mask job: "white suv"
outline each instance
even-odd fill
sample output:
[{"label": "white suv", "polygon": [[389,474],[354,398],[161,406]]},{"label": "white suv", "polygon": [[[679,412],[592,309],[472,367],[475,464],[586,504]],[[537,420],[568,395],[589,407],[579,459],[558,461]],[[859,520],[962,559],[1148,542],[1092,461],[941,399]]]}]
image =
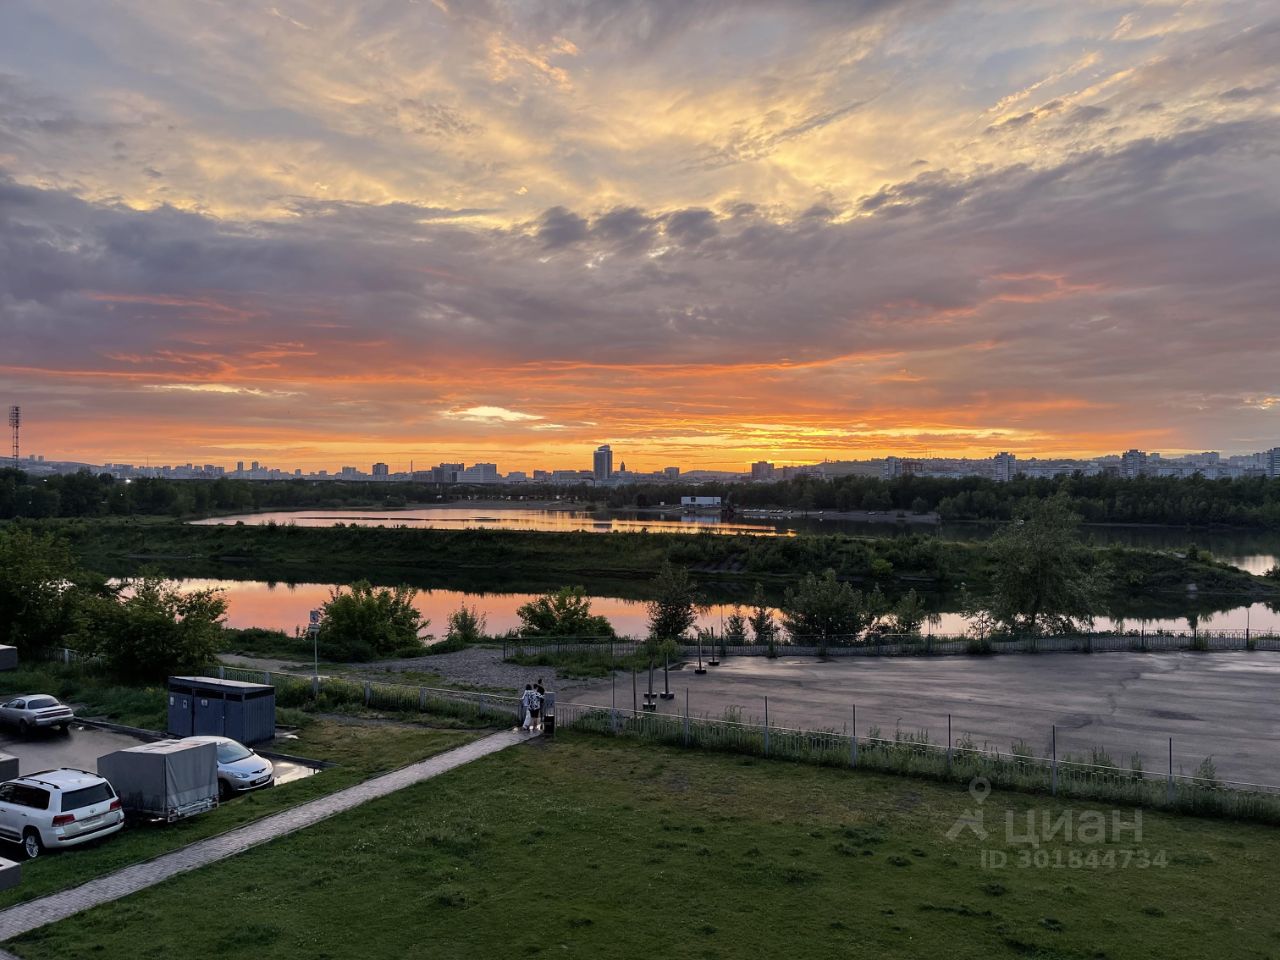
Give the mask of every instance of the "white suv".
[{"label": "white suv", "polygon": [[118,832],[124,824],[124,814],[121,803],[110,783],[97,774],[70,768],[60,768],[21,777],[0,784],[0,837],[21,844],[28,858],[36,858],[43,850],[70,846]]}]

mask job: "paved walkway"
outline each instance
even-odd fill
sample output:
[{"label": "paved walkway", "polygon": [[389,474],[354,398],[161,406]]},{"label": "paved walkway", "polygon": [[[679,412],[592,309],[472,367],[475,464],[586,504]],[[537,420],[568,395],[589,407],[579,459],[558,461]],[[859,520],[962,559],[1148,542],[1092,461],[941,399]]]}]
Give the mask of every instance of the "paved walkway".
[{"label": "paved walkway", "polygon": [[[531,738],[516,731],[503,731],[359,784],[158,857],[90,881],[74,888],[0,910],[0,943],[30,931],[154,885],[176,875],[231,857],[367,802],[443,774],[462,765]],[[13,955],[0,950],[0,960],[17,960]]]}]

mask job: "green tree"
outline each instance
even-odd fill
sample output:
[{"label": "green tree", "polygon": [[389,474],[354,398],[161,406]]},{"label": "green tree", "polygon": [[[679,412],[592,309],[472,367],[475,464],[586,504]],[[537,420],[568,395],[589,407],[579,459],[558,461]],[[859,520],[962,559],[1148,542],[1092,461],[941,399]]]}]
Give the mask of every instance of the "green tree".
[{"label": "green tree", "polygon": [[582,586],[563,588],[555,593],[542,596],[519,607],[516,612],[522,623],[520,635],[526,637],[557,637],[610,638],[615,636],[615,631],[606,617],[591,614],[591,601]]},{"label": "green tree", "polygon": [[76,581],[83,577],[66,541],[51,534],[42,534],[23,529],[0,529],[0,643],[17,647],[24,656],[61,643],[74,628],[78,592],[75,588]]},{"label": "green tree", "polygon": [[421,637],[428,624],[414,605],[417,590],[404,585],[393,588],[375,588],[367,581],[358,581],[346,589],[335,587],[322,610],[317,641],[321,655],[329,659],[361,661],[417,651],[421,646]]},{"label": "green tree", "polygon": [[1056,497],[1033,505],[1024,518],[1000,531],[987,545],[993,566],[992,588],[989,606],[995,622],[1010,632],[1031,634],[1072,632],[1091,622],[1098,600],[1099,588],[1092,566],[1090,549],[1081,542],[1078,531],[1079,518],[1071,512],[1065,498]]},{"label": "green tree", "polygon": [[448,629],[446,637],[447,642],[460,645],[478,642],[484,638],[487,625],[487,616],[479,612],[476,607],[468,607],[464,602],[458,609],[448,616]]},{"label": "green tree", "polygon": [[649,637],[661,639],[681,639],[696,622],[696,609],[698,605],[697,585],[690,577],[687,568],[673,566],[669,561],[665,561],[653,583],[655,598],[648,603],[649,621]]},{"label": "green tree", "polygon": [[215,589],[183,591],[178,583],[156,576],[148,576],[132,582],[116,598],[101,598],[84,608],[91,612],[79,646],[99,655],[114,674],[130,680],[159,681],[170,675],[202,671],[214,663],[223,643],[222,623],[227,603],[225,593]]},{"label": "green tree", "polygon": [[748,619],[756,643],[771,647],[777,640],[778,628],[772,610],[768,607],[762,585],[757,582],[752,600],[752,611]]},{"label": "green tree", "polygon": [[739,607],[735,605],[731,614],[726,618],[725,623],[724,639],[726,643],[741,645],[747,643],[747,620]]},{"label": "green tree", "polygon": [[914,589],[910,589],[893,607],[890,613],[888,626],[891,632],[896,634],[911,635],[918,634],[930,617],[924,601]]},{"label": "green tree", "polygon": [[847,583],[838,580],[834,570],[828,569],[820,576],[810,572],[794,587],[787,588],[781,610],[784,625],[793,642],[808,642],[823,647],[836,643],[853,643],[874,618],[862,594]]}]

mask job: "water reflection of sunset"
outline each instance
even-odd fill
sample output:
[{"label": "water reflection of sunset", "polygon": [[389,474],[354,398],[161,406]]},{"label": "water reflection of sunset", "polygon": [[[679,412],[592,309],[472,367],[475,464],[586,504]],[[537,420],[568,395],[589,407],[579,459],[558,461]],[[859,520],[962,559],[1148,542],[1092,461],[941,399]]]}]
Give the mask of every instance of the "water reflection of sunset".
[{"label": "water reflection of sunset", "polygon": [[[192,579],[180,581],[185,589],[219,588],[225,591],[228,599],[227,626],[239,628],[260,627],[291,632],[307,623],[309,610],[321,607],[330,596],[332,586],[321,584],[292,584],[245,581]],[[518,607],[539,595],[528,593],[470,593],[453,590],[419,590],[415,605],[430,622],[429,633],[439,636],[445,633],[448,615],[465,603],[487,616],[487,632],[496,635],[519,628]],[[592,612],[607,617],[620,636],[643,636],[647,628],[647,609],[643,601],[601,596],[592,597]],[[1259,602],[1247,610],[1242,608],[1200,618],[1200,628],[1243,629],[1247,623],[1256,631],[1280,631],[1280,613]],[[733,604],[713,604],[699,612],[697,625],[718,631],[734,608]],[[1143,621],[1132,619],[1122,622],[1125,629],[1187,630],[1187,620],[1168,618]],[[939,635],[962,634],[968,625],[958,613],[942,613],[938,622],[927,628]],[[1098,630],[1116,627],[1115,621],[1100,617],[1095,623]]]}]

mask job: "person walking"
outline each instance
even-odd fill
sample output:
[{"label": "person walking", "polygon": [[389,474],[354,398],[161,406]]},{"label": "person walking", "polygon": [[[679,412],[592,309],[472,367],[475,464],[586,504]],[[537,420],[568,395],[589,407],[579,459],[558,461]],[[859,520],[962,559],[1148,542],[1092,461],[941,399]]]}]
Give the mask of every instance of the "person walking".
[{"label": "person walking", "polygon": [[542,678],[538,678],[534,685],[534,690],[537,696],[537,716],[538,720],[537,729],[540,730],[543,728],[543,718],[546,712],[547,700],[546,692],[542,682]]},{"label": "person walking", "polygon": [[530,690],[530,704],[529,711],[531,719],[531,726],[534,731],[541,730],[541,710],[543,699],[542,695],[539,691],[541,686],[533,686]]},{"label": "person walking", "polygon": [[535,721],[534,702],[535,693],[532,684],[526,684],[524,691],[521,698],[521,706],[523,713],[523,718],[522,729],[526,731],[531,730]]}]

